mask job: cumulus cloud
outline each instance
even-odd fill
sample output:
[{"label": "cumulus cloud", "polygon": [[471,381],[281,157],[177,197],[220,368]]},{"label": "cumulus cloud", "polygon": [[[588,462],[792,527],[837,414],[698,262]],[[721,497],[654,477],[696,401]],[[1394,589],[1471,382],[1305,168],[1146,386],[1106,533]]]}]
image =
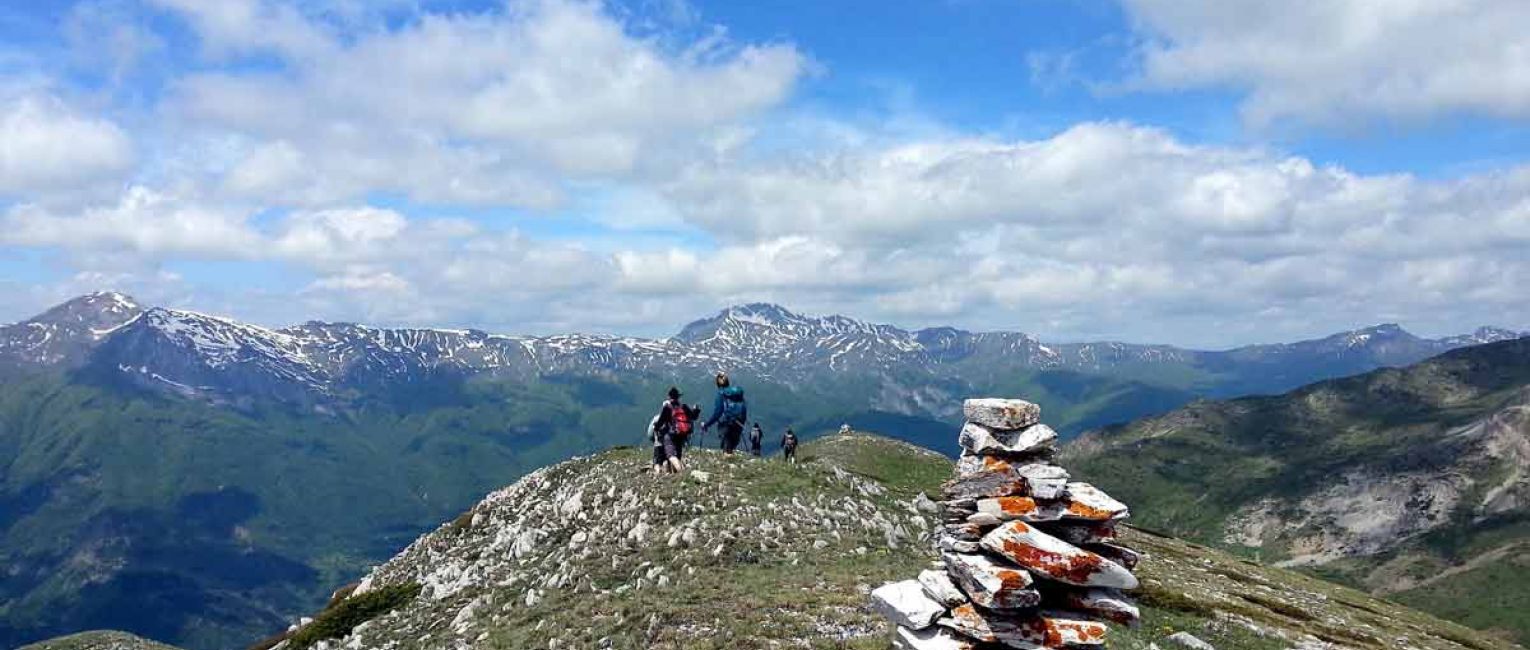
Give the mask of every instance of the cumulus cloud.
[{"label": "cumulus cloud", "polygon": [[63,211],[29,203],[15,206],[0,219],[0,243],[32,247],[54,247],[72,251],[124,253],[157,258],[179,255],[196,258],[239,259],[255,256],[260,238],[247,224],[247,215],[239,210],[201,204],[195,201],[140,186],[132,186],[115,203],[92,206],[78,211]]},{"label": "cumulus cloud", "polygon": [[[865,311],[922,320],[938,317],[997,324],[1023,319],[1053,333],[1124,332],[1175,322],[1202,332],[1238,324],[1245,329],[1315,334],[1319,320],[1334,328],[1406,312],[1416,319],[1443,316],[1430,311],[1472,294],[1478,319],[1524,323],[1530,315],[1511,295],[1513,283],[1529,275],[1530,169],[1522,168],[1447,181],[1426,180],[1406,175],[1366,175],[1260,149],[1196,146],[1155,129],[1120,123],[1091,123],[1039,140],[945,139],[764,162],[712,161],[691,168],[667,189],[681,212],[731,243],[709,257],[684,252],[618,257],[623,269],[640,287],[685,286],[678,278],[704,276],[688,285],[734,295],[774,292],[790,284],[798,295],[815,293],[819,282],[856,289],[847,300],[860,301]],[[806,249],[806,255],[773,256],[757,242],[791,243],[782,250]]]},{"label": "cumulus cloud", "polygon": [[805,57],[787,44],[740,45],[712,36],[675,47],[636,34],[597,3],[539,0],[492,14],[424,15],[399,27],[369,30],[343,40],[286,5],[252,0],[214,4],[161,0],[188,17],[204,41],[217,50],[276,52],[282,64],[258,73],[210,71],[177,80],[171,110],[199,123],[247,135],[254,144],[226,176],[226,187],[236,194],[299,204],[344,201],[372,191],[403,191],[420,200],[548,207],[561,199],[565,178],[629,176],[656,148],[696,146],[711,129],[722,129],[783,102],[807,67]]},{"label": "cumulus cloud", "polygon": [[334,36],[301,12],[297,5],[263,0],[150,0],[151,3],[183,14],[202,36],[204,49],[212,57],[229,57],[246,53],[272,53],[286,56],[310,57],[323,55],[332,49]]},{"label": "cumulus cloud", "polygon": [[1358,179],[1337,169],[1322,169],[1303,159],[1278,159],[1257,150],[1186,145],[1164,131],[1121,123],[1085,123],[1047,139],[1017,142],[981,139],[943,139],[882,148],[855,149],[763,165],[703,163],[691,167],[668,187],[670,195],[701,223],[717,231],[751,237],[810,232],[896,244],[902,238],[932,231],[954,231],[1006,222],[1073,232],[1121,223],[1150,223],[1157,228],[1184,228],[1188,232],[1235,235],[1282,229],[1284,222],[1298,217],[1297,186],[1318,189],[1326,186],[1386,182],[1382,179]]},{"label": "cumulus cloud", "polygon": [[131,141],[123,130],[110,121],[82,114],[55,97],[27,95],[7,101],[0,97],[0,196],[37,193],[47,191],[67,191],[125,176],[134,161]]},{"label": "cumulus cloud", "polygon": [[[724,33],[661,33],[607,4],[535,0],[488,13],[414,13],[384,21],[351,0],[310,5],[270,0],[153,0],[195,32],[197,65],[173,70],[149,117],[164,129],[140,139],[144,162],[132,176],[134,146],[119,127],[34,91],[1,107],[0,168],[0,247],[55,251],[75,277],[47,291],[118,282],[172,304],[199,304],[277,325],[307,318],[476,327],[499,331],[618,331],[660,334],[727,303],[770,299],[809,312],[840,312],[910,325],[944,324],[1026,330],[1061,338],[1117,338],[1210,345],[1311,335],[1381,320],[1399,320],[1439,334],[1481,322],[1530,327],[1530,310],[1518,290],[1530,280],[1530,167],[1511,168],[1448,179],[1364,173],[1254,146],[1206,145],[1131,122],[1090,122],[1027,140],[966,132],[911,114],[871,127],[817,114],[771,119],[812,64],[793,45],[731,42]],[[1366,30],[1354,2],[1304,3],[1247,21],[1248,2],[1124,0],[1145,34],[1140,83],[1160,89],[1225,84],[1248,88],[1250,119],[1321,119],[1340,104],[1360,115],[1423,116],[1454,110],[1516,116],[1520,66],[1491,61],[1509,37],[1468,39],[1477,21],[1431,6],[1400,4]],[[1393,43],[1427,22],[1440,25],[1425,48],[1463,84],[1491,67],[1507,79],[1497,99],[1451,87],[1414,52],[1390,60]],[[172,271],[187,258],[278,270],[295,290],[230,277],[190,284]],[[508,227],[482,205],[549,210],[566,223]],[[109,48],[152,52],[154,34],[127,34]],[[1476,0],[1482,13],[1513,23],[1515,6]],[[1396,88],[1417,89],[1406,103],[1388,103]],[[111,187],[67,201],[81,185]],[[682,11],[665,20],[696,22]]]},{"label": "cumulus cloud", "polygon": [[302,292],[303,317],[355,318],[410,324],[458,324],[517,331],[638,329],[655,334],[724,303],[771,299],[808,311],[834,311],[910,324],[956,323],[974,327],[1022,329],[1060,337],[1109,337],[1212,345],[1310,335],[1381,320],[1400,320],[1448,331],[1472,322],[1530,325],[1530,313],[1518,291],[1530,275],[1530,167],[1446,180],[1362,174],[1256,148],[1199,147],[1156,129],[1121,123],[1091,123],[1036,140],[941,138],[883,146],[860,145],[791,159],[723,156],[697,163],[641,202],[716,239],[716,247],[629,240],[606,250],[451,219],[425,218],[362,204],[255,217],[259,210],[209,208],[190,198],[134,188],[118,203],[63,215],[25,204],[6,214],[4,243],[81,250],[127,250],[149,258],[204,257],[261,261],[299,270],[313,278]]},{"label": "cumulus cloud", "polygon": [[1330,123],[1370,117],[1418,120],[1455,112],[1519,119],[1530,118],[1530,37],[1524,27],[1530,23],[1530,4],[1517,0],[1466,0],[1454,2],[1422,2],[1415,0],[1296,0],[1274,3],[1257,0],[1120,0],[1147,40],[1140,49],[1140,84],[1161,89],[1227,87],[1248,92],[1243,108],[1246,118],[1257,125],[1284,118]]}]

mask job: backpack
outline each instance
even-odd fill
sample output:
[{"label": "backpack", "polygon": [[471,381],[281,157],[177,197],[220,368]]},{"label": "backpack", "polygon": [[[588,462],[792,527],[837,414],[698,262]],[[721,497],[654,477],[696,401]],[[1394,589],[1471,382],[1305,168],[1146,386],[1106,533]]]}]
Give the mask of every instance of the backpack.
[{"label": "backpack", "polygon": [[693,429],[693,419],[691,415],[690,408],[683,404],[674,404],[669,404],[671,416],[671,430],[672,434],[680,437],[684,437],[690,435]]},{"label": "backpack", "polygon": [[797,435],[791,431],[784,435],[783,446],[788,449],[795,449],[798,443]]},{"label": "backpack", "polygon": [[722,390],[723,403],[721,420],[731,423],[741,423],[747,419],[747,407],[742,389],[737,387],[729,387]]}]

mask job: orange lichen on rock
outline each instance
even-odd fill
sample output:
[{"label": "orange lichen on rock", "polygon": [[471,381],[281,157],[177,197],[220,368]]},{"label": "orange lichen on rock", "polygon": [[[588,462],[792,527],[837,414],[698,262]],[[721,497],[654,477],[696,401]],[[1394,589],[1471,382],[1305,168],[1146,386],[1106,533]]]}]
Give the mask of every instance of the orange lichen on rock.
[{"label": "orange lichen on rock", "polygon": [[[1142,557],[1129,549],[1105,543],[1115,539],[1114,523],[1130,516],[1127,506],[1086,482],[1072,482],[1068,472],[1054,462],[1056,433],[1039,421],[1039,407],[1019,400],[969,400],[963,407],[968,420],[957,438],[963,452],[956,464],[954,478],[943,485],[934,543],[942,554],[943,571],[925,571],[918,580],[924,596],[897,600],[904,607],[886,615],[901,624],[893,647],[911,650],[951,650],[1000,646],[1028,650],[1103,646],[1107,621],[1134,625],[1141,613],[1121,591],[1137,588],[1138,582],[1131,570]],[[929,628],[927,613],[912,604],[937,603],[942,613]]]},{"label": "orange lichen on rock", "polygon": [[1003,525],[986,535],[981,542],[982,546],[1035,573],[1057,581],[1080,586],[1135,588],[1138,582],[1128,570],[1094,553],[1080,549],[1046,534],[1023,522],[1015,521]]}]

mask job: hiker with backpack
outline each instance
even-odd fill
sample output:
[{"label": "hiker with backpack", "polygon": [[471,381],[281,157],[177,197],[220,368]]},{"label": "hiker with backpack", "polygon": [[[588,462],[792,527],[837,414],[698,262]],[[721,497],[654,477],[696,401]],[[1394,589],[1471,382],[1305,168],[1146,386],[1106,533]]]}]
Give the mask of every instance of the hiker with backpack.
[{"label": "hiker with backpack", "polygon": [[787,463],[796,464],[796,452],[798,444],[798,440],[797,436],[792,428],[788,427],[783,435],[782,442],[783,458]]},{"label": "hiker with backpack", "polygon": [[762,444],[763,432],[759,423],[755,422],[752,427],[749,434],[749,439],[750,449],[753,456],[758,457],[762,456]]},{"label": "hiker with backpack", "polygon": [[[695,419],[699,416],[699,408],[685,404],[680,401],[682,394],[677,387],[671,387],[653,424],[653,429],[656,433],[656,447],[662,447],[663,462],[671,473],[680,473],[684,471],[682,456],[685,445],[694,428]],[[655,455],[656,462],[660,456],[660,451],[656,448]]]},{"label": "hiker with backpack", "polygon": [[714,425],[719,425],[720,445],[725,454],[732,455],[739,444],[743,432],[744,424],[748,418],[747,404],[742,389],[731,385],[731,381],[725,372],[718,372],[714,380],[718,390],[711,416],[702,427],[703,431],[709,429]]}]

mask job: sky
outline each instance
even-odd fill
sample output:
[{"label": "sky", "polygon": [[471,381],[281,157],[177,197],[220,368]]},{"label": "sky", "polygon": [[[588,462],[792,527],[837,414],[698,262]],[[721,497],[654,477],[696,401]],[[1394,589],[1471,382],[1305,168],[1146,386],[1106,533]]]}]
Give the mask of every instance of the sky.
[{"label": "sky", "polygon": [[840,313],[877,322],[1025,331],[1056,341],[1104,339],[1211,347],[1300,339],[1390,321],[1423,335],[1461,334],[1483,324],[1530,330],[1530,29],[1530,4],[1520,0],[781,0],[515,0],[508,2],[401,0],[88,0],[77,2],[0,1],[0,322],[23,319],[69,297],[96,290],[123,290],[145,303],[221,314],[268,325],[327,320],[540,334],[572,331],[662,336],[731,304],[769,300],[808,314]]}]

